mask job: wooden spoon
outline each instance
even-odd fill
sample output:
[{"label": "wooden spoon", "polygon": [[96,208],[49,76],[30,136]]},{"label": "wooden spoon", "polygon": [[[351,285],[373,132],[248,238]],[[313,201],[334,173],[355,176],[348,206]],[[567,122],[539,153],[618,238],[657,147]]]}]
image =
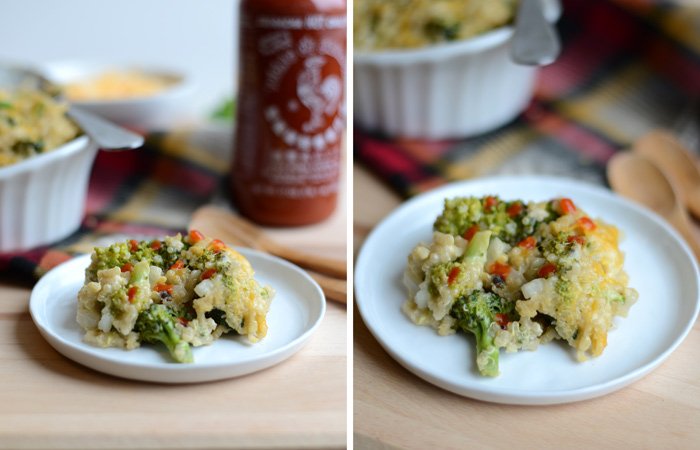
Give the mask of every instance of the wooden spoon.
[{"label": "wooden spoon", "polygon": [[700,169],[697,163],[690,153],[678,139],[672,133],[662,130],[653,130],[640,138],[633,147],[633,151],[644,155],[653,162],[676,183],[680,200],[690,211],[695,217],[700,219]]},{"label": "wooden spoon", "polygon": [[307,271],[310,277],[316,281],[322,289],[327,299],[334,300],[343,303],[347,303],[347,281],[344,279],[333,278],[315,272]]},{"label": "wooden spoon", "polygon": [[610,184],[615,191],[628,198],[650,208],[673,225],[690,246],[698,261],[700,261],[700,246],[694,238],[691,231],[687,214],[680,202],[674,186],[661,169],[645,156],[637,153],[627,152],[620,152],[613,156],[607,167],[607,173]]},{"label": "wooden spoon", "polygon": [[199,230],[206,234],[202,229],[206,227],[210,231],[209,236],[227,236],[231,239],[235,238],[240,245],[275,255],[305,268],[337,278],[347,279],[347,266],[346,261],[326,258],[307,254],[281,245],[273,241],[266,236],[263,230],[251,222],[231,212],[212,206],[208,205],[200,208],[193,214],[190,224],[190,228]]},{"label": "wooden spoon", "polygon": [[[211,211],[205,214],[200,214],[199,210],[194,214],[189,229],[196,229],[206,235],[218,238],[223,241],[228,245],[252,248],[261,251],[265,251],[265,249],[249,236],[244,233],[230,222],[219,220],[211,220],[210,212],[213,210],[217,218],[225,217],[228,213],[217,208],[207,206]],[[306,272],[319,284],[327,298],[347,304],[347,282],[345,278],[342,279],[330,277],[313,271]]]}]

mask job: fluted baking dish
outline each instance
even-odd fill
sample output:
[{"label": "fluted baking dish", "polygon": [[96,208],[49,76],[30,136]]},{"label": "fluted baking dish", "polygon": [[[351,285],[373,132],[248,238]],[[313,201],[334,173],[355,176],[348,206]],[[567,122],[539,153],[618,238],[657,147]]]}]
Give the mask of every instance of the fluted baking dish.
[{"label": "fluted baking dish", "polygon": [[[524,110],[532,98],[538,67],[517,65],[510,59],[509,46],[514,30],[510,24],[469,39],[414,49],[364,52],[354,51],[353,83],[355,123],[365,130],[376,131],[396,137],[435,139],[468,137],[490,131],[509,122]],[[561,12],[560,0],[543,0],[545,15],[550,22],[556,21]]]},{"label": "fluted baking dish", "polygon": [[30,249],[56,242],[70,235],[78,229],[84,216],[84,210],[91,167],[97,152],[97,146],[88,136],[83,135],[49,152],[5,167],[0,167],[0,253],[5,253]]}]

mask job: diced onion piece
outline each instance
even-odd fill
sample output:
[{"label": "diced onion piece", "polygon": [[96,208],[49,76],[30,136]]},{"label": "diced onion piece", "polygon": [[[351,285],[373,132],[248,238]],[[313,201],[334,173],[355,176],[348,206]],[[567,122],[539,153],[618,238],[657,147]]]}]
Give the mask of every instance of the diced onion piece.
[{"label": "diced onion piece", "polygon": [[102,317],[101,318],[98,324],[99,329],[106,333],[110,331],[112,327],[112,315],[107,311],[103,311]]},{"label": "diced onion piece", "polygon": [[544,289],[545,283],[545,279],[538,278],[522,285],[521,290],[525,298],[529,299],[535,296],[540,293]]},{"label": "diced onion piece", "polygon": [[213,283],[210,279],[206,279],[199,283],[194,289],[195,293],[201,297],[203,297],[214,288],[214,284]]},{"label": "diced onion piece", "polygon": [[159,267],[155,266],[150,266],[149,273],[149,282],[150,286],[153,286],[157,284],[159,279],[162,275],[162,271]]}]

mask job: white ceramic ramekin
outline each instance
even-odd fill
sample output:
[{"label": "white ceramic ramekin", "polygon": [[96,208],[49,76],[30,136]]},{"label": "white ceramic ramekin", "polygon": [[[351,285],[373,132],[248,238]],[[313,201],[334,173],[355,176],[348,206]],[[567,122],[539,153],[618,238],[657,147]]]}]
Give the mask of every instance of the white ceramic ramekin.
[{"label": "white ceramic ramekin", "polygon": [[[375,52],[354,52],[353,87],[354,122],[366,130],[381,132],[394,137],[430,139],[459,138],[485,133],[507,123],[523,111],[533,96],[538,67],[516,65],[510,58],[509,45],[513,32],[513,26],[505,26],[470,39],[412,50],[398,50]],[[560,15],[561,7],[559,0],[543,0],[546,18],[554,23]]]},{"label": "white ceramic ramekin", "polygon": [[86,136],[81,136],[52,151],[9,166],[0,167],[0,253],[4,253],[26,250],[56,242],[70,235],[78,229],[84,216],[84,210],[91,167],[97,152],[97,145]]},{"label": "white ceramic ramekin", "polygon": [[103,74],[117,70],[128,70],[132,69],[147,74],[159,76],[171,81],[172,85],[157,94],[141,98],[132,98],[120,100],[71,101],[74,105],[78,106],[108,120],[124,126],[150,129],[169,128],[188,113],[188,109],[195,91],[196,84],[191,75],[185,74],[182,70],[134,64],[115,65],[106,62],[94,61],[57,61],[44,63],[38,70],[44,76],[51,81],[60,85],[99,76]]}]

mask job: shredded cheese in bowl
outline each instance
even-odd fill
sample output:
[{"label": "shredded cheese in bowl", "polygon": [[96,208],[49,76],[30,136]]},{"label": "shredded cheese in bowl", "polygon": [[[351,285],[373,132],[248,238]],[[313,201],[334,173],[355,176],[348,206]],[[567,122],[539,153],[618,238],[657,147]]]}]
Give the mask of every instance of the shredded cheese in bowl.
[{"label": "shredded cheese in bowl", "polygon": [[95,77],[69,83],[63,86],[65,96],[70,100],[75,102],[96,101],[112,101],[151,97],[168,88],[173,83],[165,77],[150,74],[135,70],[113,71],[105,72]]}]

